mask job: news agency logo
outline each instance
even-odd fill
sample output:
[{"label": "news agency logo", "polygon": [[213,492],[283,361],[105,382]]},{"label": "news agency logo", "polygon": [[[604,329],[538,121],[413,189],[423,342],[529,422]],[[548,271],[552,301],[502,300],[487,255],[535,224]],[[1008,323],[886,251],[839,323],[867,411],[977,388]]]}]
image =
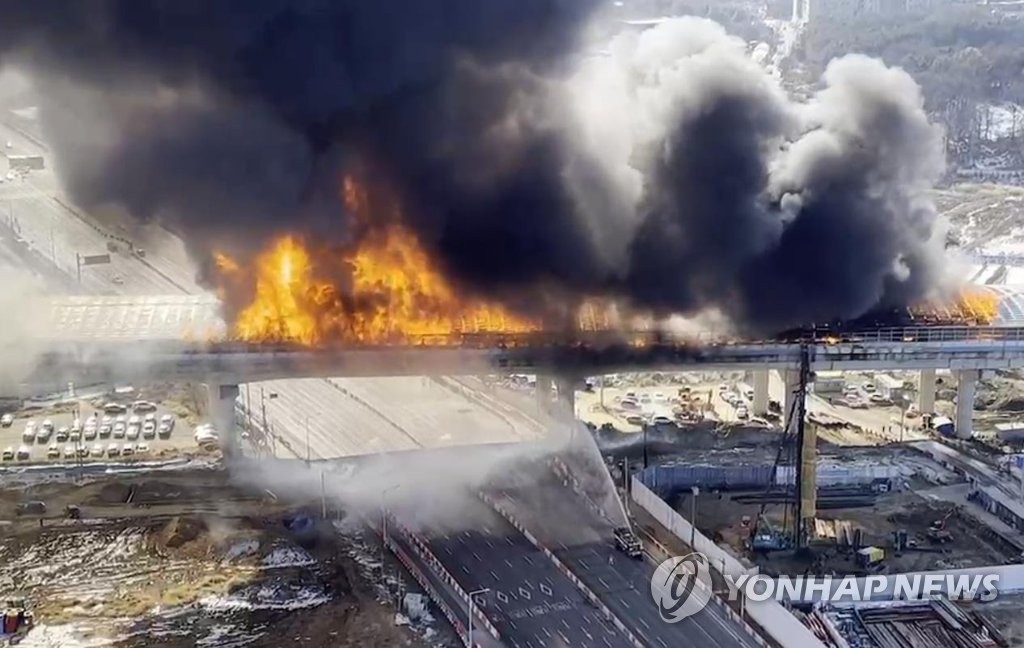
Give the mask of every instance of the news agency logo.
[{"label": "news agency logo", "polygon": [[684,556],[671,557],[660,564],[651,579],[651,595],[658,607],[661,618],[667,623],[676,623],[699,612],[708,604],[712,595],[712,583],[710,573],[710,566],[706,556],[700,553],[692,553]]}]

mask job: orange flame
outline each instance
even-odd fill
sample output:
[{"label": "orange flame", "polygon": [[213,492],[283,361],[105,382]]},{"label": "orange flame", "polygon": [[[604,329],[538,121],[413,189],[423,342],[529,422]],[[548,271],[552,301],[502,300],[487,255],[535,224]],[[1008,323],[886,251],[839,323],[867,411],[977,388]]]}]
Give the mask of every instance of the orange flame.
[{"label": "orange flame", "polygon": [[966,324],[974,324],[983,325],[992,323],[998,316],[1000,298],[996,293],[983,287],[971,286],[965,286],[959,290],[955,296],[945,301],[934,301],[922,304],[911,309],[912,314],[916,319],[948,321],[953,320]]},{"label": "orange flame", "polygon": [[[366,231],[359,243],[349,250],[312,254],[297,236],[285,235],[255,259],[252,268],[243,268],[235,260],[222,253],[215,253],[214,264],[224,277],[250,272],[255,279],[251,303],[238,313],[232,328],[235,337],[246,341],[289,341],[312,344],[333,340],[369,344],[420,342],[455,343],[462,333],[520,333],[539,330],[539,323],[515,315],[501,305],[461,297],[438,269],[413,233],[397,223]],[[346,178],[341,195],[350,209],[367,223],[367,198],[358,184]],[[345,275],[345,289],[324,278],[325,270],[341,267]]]}]

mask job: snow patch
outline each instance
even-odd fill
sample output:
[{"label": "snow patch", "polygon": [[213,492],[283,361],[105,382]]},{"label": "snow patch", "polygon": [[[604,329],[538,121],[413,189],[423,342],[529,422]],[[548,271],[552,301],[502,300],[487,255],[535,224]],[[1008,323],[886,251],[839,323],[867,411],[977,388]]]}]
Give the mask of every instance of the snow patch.
[{"label": "snow patch", "polygon": [[303,550],[292,546],[276,548],[261,561],[261,566],[266,569],[272,569],[290,567],[300,567],[315,564],[315,560],[310,554]]}]

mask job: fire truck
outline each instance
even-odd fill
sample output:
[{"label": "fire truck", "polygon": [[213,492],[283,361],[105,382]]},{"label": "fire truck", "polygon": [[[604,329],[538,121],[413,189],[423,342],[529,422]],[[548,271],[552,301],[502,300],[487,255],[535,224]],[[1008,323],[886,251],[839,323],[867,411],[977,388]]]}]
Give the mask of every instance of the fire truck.
[{"label": "fire truck", "polygon": [[619,527],[614,530],[614,536],[616,548],[630,557],[636,559],[642,558],[643,552],[643,546],[639,538],[632,531],[629,527]]}]

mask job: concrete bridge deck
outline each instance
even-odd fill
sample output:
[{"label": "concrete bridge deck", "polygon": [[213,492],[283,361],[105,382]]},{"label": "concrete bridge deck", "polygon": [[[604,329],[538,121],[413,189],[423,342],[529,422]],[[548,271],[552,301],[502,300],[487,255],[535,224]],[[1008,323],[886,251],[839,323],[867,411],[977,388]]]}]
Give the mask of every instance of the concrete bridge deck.
[{"label": "concrete bridge deck", "polygon": [[699,337],[672,343],[648,334],[638,335],[629,343],[604,335],[584,336],[569,342],[534,336],[468,336],[461,345],[331,346],[312,348],[285,344],[199,343],[140,340],[129,344],[98,341],[58,344],[43,356],[28,382],[55,384],[157,380],[218,382],[224,384],[301,377],[363,377],[500,373],[564,373],[586,375],[643,369],[651,371],[741,369],[798,369],[803,345],[809,347],[812,370],[906,369],[991,369],[1024,367],[1024,327],[993,327],[969,326],[884,329],[841,335],[809,335],[805,340],[745,342]]}]

